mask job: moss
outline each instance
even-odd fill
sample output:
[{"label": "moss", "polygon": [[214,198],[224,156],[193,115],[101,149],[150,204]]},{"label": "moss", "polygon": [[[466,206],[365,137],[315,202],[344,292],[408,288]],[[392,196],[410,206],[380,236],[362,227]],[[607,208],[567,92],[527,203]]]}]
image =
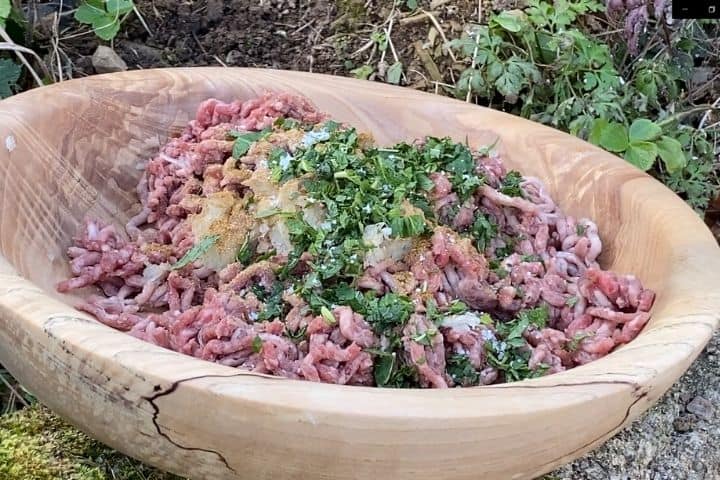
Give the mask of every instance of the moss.
[{"label": "moss", "polygon": [[7,480],[164,480],[178,479],[178,477],[155,470],[108,448],[67,424],[44,407],[37,405],[0,417],[0,479]]}]

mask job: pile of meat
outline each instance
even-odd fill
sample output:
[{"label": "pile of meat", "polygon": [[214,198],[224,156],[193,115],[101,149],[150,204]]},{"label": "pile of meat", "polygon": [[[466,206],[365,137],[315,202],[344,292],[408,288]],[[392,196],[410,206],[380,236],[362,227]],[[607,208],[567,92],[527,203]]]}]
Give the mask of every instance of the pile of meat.
[{"label": "pile of meat", "polygon": [[[291,378],[355,385],[373,385],[374,355],[365,349],[377,349],[383,342],[360,314],[343,305],[332,310],[336,323],[311,313],[307,304],[289,288],[281,296],[290,309],[285,317],[258,322],[258,316],[266,307],[257,293],[257,285],[270,292],[278,281],[277,272],[288,260],[287,255],[275,255],[247,267],[233,262],[218,271],[196,262],[180,268],[170,268],[196,244],[188,218],[200,209],[197,199],[225,191],[240,195],[248,188],[241,181],[257,159],[250,154],[238,162],[231,157],[234,142],[229,131],[256,131],[270,126],[279,117],[291,118],[313,124],[326,118],[305,99],[283,93],[267,94],[255,100],[227,103],[211,99],[203,103],[181,136],[170,140],[147,164],[137,190],[142,210],[122,229],[89,219],[69,250],[71,278],[57,285],[60,293],[93,286],[93,292],[78,306],[103,323],[160,346],[222,364]],[[404,295],[412,299],[415,310],[404,329],[403,344],[408,363],[416,365],[420,386],[445,387],[456,384],[446,370],[446,359],[453,354],[465,354],[485,385],[502,380],[500,373],[488,363],[485,345],[489,341],[502,350],[502,343],[490,326],[478,324],[470,313],[447,318],[428,342],[417,339],[437,328],[425,315],[429,298],[441,308],[457,298],[474,310],[492,313],[493,318],[509,319],[519,311],[546,303],[551,316],[547,328],[526,329],[531,369],[543,363],[551,374],[597,359],[636,336],[648,320],[654,297],[636,278],[603,271],[596,262],[602,246],[594,223],[562,215],[537,178],[523,178],[521,198],[500,193],[500,184],[507,173],[498,157],[477,155],[479,173],[485,177],[485,184],[462,206],[444,173],[433,174],[430,198],[439,217],[452,216],[451,226],[438,226],[429,238],[413,240],[411,249],[399,260],[386,259],[368,267],[358,282],[359,289]],[[497,223],[499,235],[480,253],[469,238],[456,232],[467,228],[480,211]],[[510,237],[520,239],[512,254],[502,260],[501,269],[490,267],[488,262]],[[309,257],[304,255],[295,269],[298,275],[307,270]]]}]

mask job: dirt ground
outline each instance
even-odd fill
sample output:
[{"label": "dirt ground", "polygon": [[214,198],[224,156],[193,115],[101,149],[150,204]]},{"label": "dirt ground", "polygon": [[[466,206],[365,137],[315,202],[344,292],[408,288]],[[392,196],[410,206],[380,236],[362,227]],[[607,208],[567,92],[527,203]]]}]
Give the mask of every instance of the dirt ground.
[{"label": "dirt ground", "polygon": [[[147,30],[137,18],[128,19],[114,43],[114,47],[130,68],[217,65],[279,68],[350,76],[353,70],[366,64],[372,65],[375,71],[370,78],[383,77],[384,69],[396,61],[404,63],[403,85],[434,91],[439,84],[452,82],[455,73],[451,70],[451,57],[443,47],[443,37],[454,38],[460,35],[464,26],[478,18],[478,2],[474,0],[438,0],[417,2],[428,14],[400,10],[392,22],[390,48],[383,59],[371,35],[390,26],[389,18],[393,9],[391,0],[368,2],[364,0],[228,0],[187,1],[169,0],[138,0],[136,4],[147,24]],[[91,34],[82,34],[75,23],[67,19],[61,23],[60,47],[64,58],[68,58],[65,75],[74,77],[94,74],[91,57],[99,41]],[[50,53],[50,30],[51,16],[41,9],[36,20],[39,26],[40,42]],[[68,10],[73,7],[72,2],[66,2]]]}]

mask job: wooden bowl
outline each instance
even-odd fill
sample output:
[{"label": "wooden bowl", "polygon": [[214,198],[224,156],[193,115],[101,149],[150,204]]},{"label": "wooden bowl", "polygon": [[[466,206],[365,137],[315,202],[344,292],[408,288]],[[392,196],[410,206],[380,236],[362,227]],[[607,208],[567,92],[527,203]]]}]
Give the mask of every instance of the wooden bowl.
[{"label": "wooden bowl", "polygon": [[[90,77],[34,90],[0,102],[0,362],[53,410],[104,443],[155,466],[195,479],[313,478],[520,479],[535,477],[596,447],[652,405],[691,364],[716,329],[720,310],[720,250],[706,226],[684,202],[655,180],[617,158],[571,136],[516,117],[442,97],[364,81],[302,73],[245,69],[202,68],[140,71]],[[543,179],[560,205],[570,214],[596,219],[605,244],[601,265],[623,273],[635,273],[658,294],[651,321],[636,340],[597,362],[544,378],[497,386],[443,390],[398,390],[316,384],[248,373],[159,348],[107,327],[70,307],[73,298],[55,294],[54,283],[68,275],[65,251],[85,215],[124,223],[136,210],[137,162],[152,155],[170,134],[189,121],[199,103],[210,96],[226,100],[255,97],[268,87],[302,93],[336,118],[373,133],[381,145],[431,134],[452,136],[476,147],[499,139],[507,165]]]}]

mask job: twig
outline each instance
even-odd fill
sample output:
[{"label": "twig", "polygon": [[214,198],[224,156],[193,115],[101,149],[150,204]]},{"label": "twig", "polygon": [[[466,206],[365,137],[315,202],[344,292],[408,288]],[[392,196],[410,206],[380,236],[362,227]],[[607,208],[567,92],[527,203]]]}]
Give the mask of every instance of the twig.
[{"label": "twig", "polygon": [[371,39],[370,39],[362,46],[357,50],[350,55],[351,57],[355,57],[361,53],[371,48],[376,43]]},{"label": "twig", "polygon": [[[403,25],[408,25],[422,22],[430,19],[430,18],[427,12],[421,12],[421,13],[403,18],[399,20],[399,23]],[[437,12],[432,11],[428,13],[436,14]]]},{"label": "twig", "polygon": [[394,21],[394,17],[390,22],[388,27],[386,30],[386,37],[395,61],[395,62],[399,62],[400,61],[391,38],[392,29]]},{"label": "twig", "polygon": [[0,35],[6,42],[0,42],[0,50],[10,50],[14,52],[22,63],[24,64],[33,77],[38,86],[42,87],[44,84],[42,80],[35,70],[23,54],[23,52],[30,54],[36,57],[40,64],[44,66],[39,56],[32,50],[15,44],[9,36],[3,27],[0,27]]},{"label": "twig", "polygon": [[213,55],[213,57],[219,64],[225,68],[228,68],[227,64],[222,61],[217,55]]},{"label": "twig", "polygon": [[703,116],[699,124],[698,129],[698,130],[702,130],[709,119],[711,114],[713,111],[713,109],[717,109],[720,105],[720,96],[712,105],[712,109],[707,110]]},{"label": "twig", "polygon": [[711,112],[720,110],[720,109],[713,105],[705,105],[703,106],[699,106],[691,109],[676,113],[661,121],[656,123],[662,127],[669,124],[675,121],[679,121],[688,116],[696,113],[705,112]]},{"label": "twig", "polygon": [[[54,20],[52,30],[53,35],[51,40],[53,47],[53,56],[55,57],[57,64],[58,76],[57,81],[62,83],[63,79],[62,68],[62,64],[59,51],[59,39],[58,41],[59,34],[58,30],[59,20],[59,16],[56,11],[54,14]],[[62,0],[61,1],[61,9],[62,7]]]},{"label": "twig", "polygon": [[482,18],[483,14],[482,3],[483,0],[478,0],[478,24],[482,24]]},{"label": "twig", "polygon": [[[420,11],[426,14],[430,19],[438,31],[445,45],[449,43],[445,34],[443,30],[436,17],[431,13],[424,10],[420,8]],[[447,50],[453,62],[458,62],[452,50],[448,48]]]},{"label": "twig", "polygon": [[15,388],[14,386],[9,383],[5,377],[5,376],[0,373],[0,381],[9,389],[11,393],[15,395],[25,407],[29,407],[29,404]]},{"label": "twig", "polygon": [[[476,40],[472,61],[471,70],[474,70],[476,66],[476,61],[479,48],[480,39],[480,35],[478,31],[475,31],[475,40]],[[466,102],[469,103],[471,99],[472,91],[471,82],[468,82],[468,91],[466,97]]]},{"label": "twig", "polygon": [[155,36],[154,35],[143,16],[135,4],[133,4],[133,10],[136,15],[140,21],[146,31],[149,35],[151,37]]}]

